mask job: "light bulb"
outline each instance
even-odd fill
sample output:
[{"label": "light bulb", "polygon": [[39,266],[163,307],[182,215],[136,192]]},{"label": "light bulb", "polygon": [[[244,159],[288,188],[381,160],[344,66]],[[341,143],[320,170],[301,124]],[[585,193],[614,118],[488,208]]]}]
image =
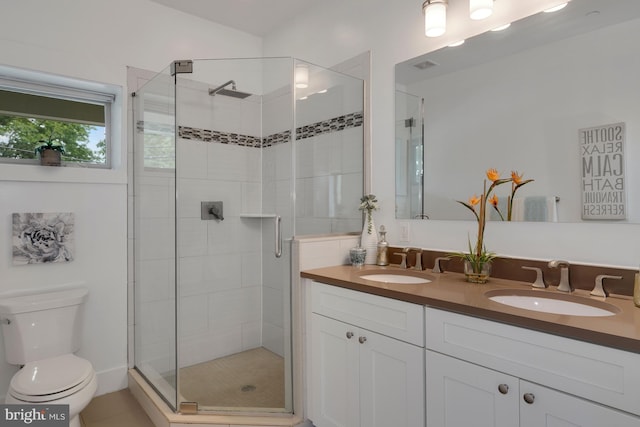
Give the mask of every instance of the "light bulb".
[{"label": "light bulb", "polygon": [[423,7],[425,18],[425,35],[428,37],[438,37],[445,33],[446,29],[446,11],[447,5],[445,1],[441,0],[427,0],[423,3]]},{"label": "light bulb", "polygon": [[550,13],[558,11],[562,9],[567,6],[568,2],[563,3],[558,5],[544,10],[545,13]]},{"label": "light bulb", "polygon": [[470,0],[469,4],[470,10],[470,18],[473,20],[480,20],[484,19],[488,17],[492,14],[493,10],[493,0]]},{"label": "light bulb", "polygon": [[307,88],[309,83],[309,69],[307,65],[303,64],[297,64],[295,68],[295,84],[296,88],[301,88],[299,89]]}]

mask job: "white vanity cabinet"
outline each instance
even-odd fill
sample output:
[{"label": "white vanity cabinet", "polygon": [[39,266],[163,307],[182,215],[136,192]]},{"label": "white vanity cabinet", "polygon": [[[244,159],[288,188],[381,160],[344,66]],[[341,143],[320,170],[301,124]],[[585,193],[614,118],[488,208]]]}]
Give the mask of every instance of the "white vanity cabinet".
[{"label": "white vanity cabinet", "polygon": [[311,286],[308,303],[312,309],[308,317],[307,357],[308,365],[308,417],[316,427],[409,427],[424,426],[424,306],[399,301],[314,282]]},{"label": "white vanity cabinet", "polygon": [[464,427],[468,426],[481,427],[550,427],[567,426],[600,427],[604,426],[631,427],[640,425],[640,418],[635,416],[508,375],[448,356],[427,350],[426,356],[427,390],[427,426],[452,427]]},{"label": "white vanity cabinet", "polygon": [[426,372],[427,426],[450,427],[472,426],[477,427],[513,427],[518,426],[519,415],[518,406],[519,402],[518,379],[514,377],[426,349]]},{"label": "white vanity cabinet", "polygon": [[426,407],[428,427],[504,426],[539,427],[543,426],[622,427],[640,426],[640,406],[636,403],[640,387],[640,355],[597,345],[435,309],[426,308]]}]

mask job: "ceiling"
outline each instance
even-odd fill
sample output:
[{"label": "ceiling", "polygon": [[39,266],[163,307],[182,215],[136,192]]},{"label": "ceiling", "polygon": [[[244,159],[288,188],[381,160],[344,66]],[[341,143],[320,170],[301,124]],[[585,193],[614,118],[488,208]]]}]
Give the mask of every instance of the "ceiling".
[{"label": "ceiling", "polygon": [[151,0],[157,3],[193,15],[251,34],[262,37],[316,5],[318,1],[312,0]]}]

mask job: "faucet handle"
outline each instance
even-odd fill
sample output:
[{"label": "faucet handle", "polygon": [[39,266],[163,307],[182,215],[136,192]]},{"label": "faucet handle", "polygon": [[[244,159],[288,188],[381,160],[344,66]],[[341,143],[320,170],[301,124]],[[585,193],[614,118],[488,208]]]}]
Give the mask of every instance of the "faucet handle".
[{"label": "faucet handle", "polygon": [[434,262],[434,266],[432,270],[433,273],[442,273],[443,271],[440,265],[441,260],[442,261],[449,260],[451,259],[448,257],[437,257]]},{"label": "faucet handle", "polygon": [[396,252],[392,253],[395,255],[399,255],[401,258],[401,262],[399,265],[400,268],[406,269],[407,267],[406,260],[407,262],[407,251],[402,250],[404,251],[402,252]]},{"label": "faucet handle", "polygon": [[621,280],[623,276],[607,275],[597,275],[595,281],[595,288],[591,291],[590,295],[602,297],[608,297],[608,292],[604,289],[603,282],[604,279],[612,279]]},{"label": "faucet handle", "polygon": [[534,282],[532,283],[532,287],[537,288],[546,288],[546,285],[544,281],[543,274],[541,268],[534,267],[522,266],[521,268],[525,270],[529,270],[537,272],[536,273],[536,278]]}]

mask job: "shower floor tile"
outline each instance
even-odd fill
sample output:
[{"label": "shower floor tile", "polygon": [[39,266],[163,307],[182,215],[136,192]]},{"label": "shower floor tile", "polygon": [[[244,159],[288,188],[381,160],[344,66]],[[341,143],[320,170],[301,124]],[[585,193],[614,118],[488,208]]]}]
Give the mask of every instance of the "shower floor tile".
[{"label": "shower floor tile", "polygon": [[256,348],[221,358],[180,369],[180,393],[185,400],[198,402],[199,407],[234,408],[283,408],[285,404],[284,397],[284,359],[276,354],[264,348]]}]

